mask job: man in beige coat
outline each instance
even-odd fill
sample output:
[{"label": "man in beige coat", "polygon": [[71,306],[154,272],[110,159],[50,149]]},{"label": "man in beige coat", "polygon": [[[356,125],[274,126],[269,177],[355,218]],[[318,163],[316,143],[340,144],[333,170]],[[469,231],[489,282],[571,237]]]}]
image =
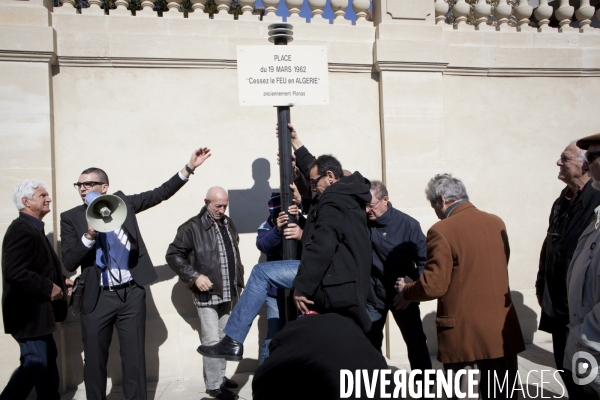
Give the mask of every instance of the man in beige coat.
[{"label": "man in beige coat", "polygon": [[[396,307],[404,307],[411,301],[424,301],[438,299],[438,308],[435,322],[438,334],[438,360],[443,363],[446,370],[479,369],[479,390],[482,398],[512,398],[512,389],[518,369],[517,354],[525,349],[520,325],[511,298],[508,280],[509,245],[505,225],[499,217],[478,210],[469,200],[464,183],[448,174],[440,174],[431,179],[426,189],[426,195],[440,220],[429,229],[427,236],[427,259],[423,273],[417,282],[413,282],[408,278],[400,278],[397,283],[398,295],[395,301]],[[508,376],[508,391],[493,387],[495,372],[501,382]]]}]

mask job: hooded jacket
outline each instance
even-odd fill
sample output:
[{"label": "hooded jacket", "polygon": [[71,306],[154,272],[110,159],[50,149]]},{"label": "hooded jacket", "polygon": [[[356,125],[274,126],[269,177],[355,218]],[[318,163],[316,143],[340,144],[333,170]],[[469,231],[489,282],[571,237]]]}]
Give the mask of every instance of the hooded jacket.
[{"label": "hooded jacket", "polygon": [[318,312],[336,312],[353,318],[364,331],[369,331],[371,323],[366,311],[366,305],[372,256],[372,251],[366,221],[365,205],[371,201],[370,182],[357,171],[326,188],[316,203],[312,206],[304,228],[302,257],[298,272],[294,282],[294,287],[312,299]]}]

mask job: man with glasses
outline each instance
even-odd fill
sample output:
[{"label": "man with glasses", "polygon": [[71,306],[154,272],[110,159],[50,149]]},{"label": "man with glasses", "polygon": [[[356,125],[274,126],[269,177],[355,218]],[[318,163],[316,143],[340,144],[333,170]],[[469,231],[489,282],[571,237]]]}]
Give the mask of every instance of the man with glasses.
[{"label": "man with glasses", "polygon": [[407,302],[397,309],[393,305],[396,294],[395,284],[398,277],[408,277],[412,280],[417,280],[422,273],[426,258],[426,240],[418,221],[408,215],[393,207],[389,200],[387,188],[381,181],[371,181],[371,201],[366,208],[369,229],[373,252],[369,294],[367,301],[367,309],[372,321],[372,328],[366,335],[375,348],[381,351],[385,321],[390,310],[401,332],[407,347],[411,369],[423,370],[432,368],[426,337],[423,328],[418,302]]},{"label": "man with glasses", "polygon": [[[594,210],[600,203],[600,191],[594,190],[589,177],[583,168],[586,152],[572,142],[565,149],[556,163],[559,168],[558,179],[567,184],[552,206],[549,219],[549,227],[540,253],[539,269],[535,286],[537,298],[542,309],[541,313],[539,329],[552,334],[554,355],[557,369],[562,370],[565,347],[569,330],[567,326],[569,322],[569,307],[567,301],[567,271],[580,236],[591,220]],[[584,398],[585,394],[576,395],[581,391],[574,383],[570,373],[560,372],[562,378],[569,393],[569,398]]]},{"label": "man with glasses", "polygon": [[[600,191],[600,134],[595,134],[576,141],[577,147],[587,151],[582,167],[583,173],[589,172],[591,179],[578,197],[586,194],[586,189],[591,185],[590,201],[580,205],[581,224],[584,228],[576,244],[566,276],[566,294],[565,305],[568,304],[568,313],[566,319],[568,326],[568,335],[564,348],[564,357],[562,365],[568,378],[572,378],[573,385],[569,389],[569,398],[590,400],[599,398],[600,388],[600,378],[597,367],[600,360],[600,253],[598,244],[600,240],[600,210],[593,208],[598,204],[597,195]],[[565,238],[569,234],[568,230],[558,230]],[[586,213],[588,218],[583,222]],[[547,297],[544,292],[544,302]],[[565,224],[570,225],[568,220]],[[594,205],[589,204],[594,201]]]},{"label": "man with glasses", "polygon": [[62,261],[67,270],[74,271],[81,265],[84,285],[81,307],[82,336],[84,351],[84,380],[88,400],[106,400],[106,394],[108,353],[114,326],[118,334],[123,372],[123,396],[127,399],[145,400],[147,396],[145,361],[145,323],[146,319],[145,286],[155,282],[157,276],[140,232],[136,217],[137,213],[144,211],[170,198],[185,184],[190,176],[211,154],[209,148],[199,148],[192,153],[189,161],[182,170],[156,189],[133,195],[126,195],[120,191],[114,193],[126,203],[127,216],[123,225],[112,232],[100,234],[88,225],[86,218],[86,196],[90,193],[107,194],[109,186],[108,175],[98,167],[84,170],[74,185],[84,203],[61,214]]},{"label": "man with glasses", "polygon": [[[307,150],[303,152],[296,151],[297,164],[304,174],[308,170],[312,190],[317,196],[310,209],[302,236],[302,260],[287,260],[270,262],[256,265],[253,269],[244,291],[233,311],[224,330],[227,335],[214,346],[200,346],[197,351],[204,356],[232,360],[241,360],[243,353],[243,343],[266,298],[268,287],[273,286],[280,288],[295,288],[294,297],[297,309],[303,314],[334,312],[352,318],[366,333],[370,328],[371,322],[366,310],[366,302],[371,261],[371,248],[366,228],[365,205],[371,199],[369,182],[358,171],[345,177],[341,164],[331,155],[322,155],[308,165],[304,162],[313,158]],[[295,132],[292,127],[292,144],[295,150],[294,140]],[[296,190],[295,199],[300,200]]]}]

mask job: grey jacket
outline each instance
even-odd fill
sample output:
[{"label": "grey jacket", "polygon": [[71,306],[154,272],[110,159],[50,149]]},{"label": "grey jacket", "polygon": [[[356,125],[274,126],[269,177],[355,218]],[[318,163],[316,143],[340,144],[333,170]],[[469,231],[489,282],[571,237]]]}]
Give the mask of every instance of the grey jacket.
[{"label": "grey jacket", "polygon": [[[585,229],[580,238],[567,274],[567,284],[570,321],[569,326],[569,335],[567,341],[563,366],[569,371],[573,370],[572,363],[575,353],[582,351],[589,353],[600,365],[600,223],[596,229],[596,218],[593,219],[589,226]],[[595,379],[589,384],[600,394],[600,376],[596,375]]]}]

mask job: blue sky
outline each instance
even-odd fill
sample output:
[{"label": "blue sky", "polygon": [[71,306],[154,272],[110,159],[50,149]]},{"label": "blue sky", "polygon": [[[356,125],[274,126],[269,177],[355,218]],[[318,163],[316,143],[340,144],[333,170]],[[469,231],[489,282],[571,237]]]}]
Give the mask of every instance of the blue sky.
[{"label": "blue sky", "polygon": [[[312,17],[312,13],[308,4],[308,1],[304,1],[300,14],[301,18],[309,19]],[[277,15],[284,17],[284,21],[289,15],[289,12],[286,5],[284,0],[281,0],[278,8]],[[356,15],[352,7],[352,0],[349,0],[349,5],[346,11],[345,18],[354,22],[356,19]],[[333,11],[330,4],[330,0],[327,0],[327,4],[324,10],[323,17],[330,20],[330,21],[334,19]],[[255,6],[255,7],[259,8],[264,8],[262,0],[257,0]]]}]

